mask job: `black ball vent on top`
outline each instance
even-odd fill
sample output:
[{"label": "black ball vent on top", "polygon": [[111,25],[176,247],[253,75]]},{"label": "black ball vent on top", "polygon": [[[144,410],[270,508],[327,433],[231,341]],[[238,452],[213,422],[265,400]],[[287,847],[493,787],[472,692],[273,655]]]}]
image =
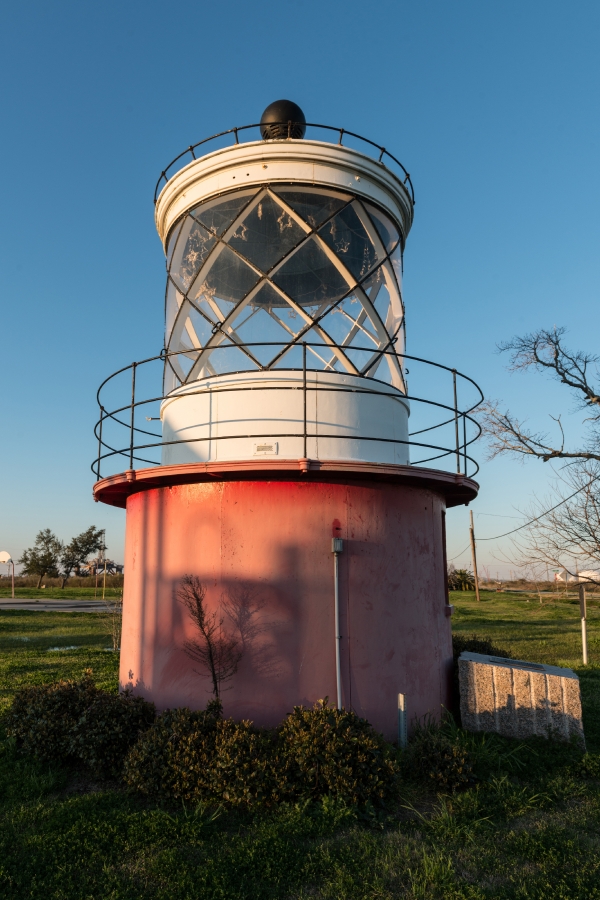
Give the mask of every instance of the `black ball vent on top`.
[{"label": "black ball vent on top", "polygon": [[290,100],[279,100],[270,104],[263,113],[261,119],[261,133],[264,140],[285,139],[289,138],[302,139],[306,131],[306,120],[303,112],[299,106]]}]

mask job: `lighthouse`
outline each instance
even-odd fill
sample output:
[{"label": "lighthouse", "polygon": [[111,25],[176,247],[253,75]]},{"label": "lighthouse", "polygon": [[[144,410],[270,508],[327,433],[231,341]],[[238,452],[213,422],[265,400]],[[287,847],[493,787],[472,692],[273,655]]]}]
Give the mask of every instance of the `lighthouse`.
[{"label": "lighthouse", "polygon": [[[397,736],[399,694],[410,718],[439,714],[448,705],[452,654],[445,551],[445,509],[474,499],[478,489],[467,448],[474,436],[469,404],[459,404],[456,371],[434,363],[448,378],[449,396],[428,399],[410,392],[402,275],[405,245],[413,222],[414,195],[409,173],[383,148],[342,129],[307,125],[301,108],[288,100],[267,107],[258,125],[233,129],[190,148],[162,173],[156,193],[155,221],[166,259],[165,332],[163,351],[147,364],[160,367],[160,385],[149,390],[141,362],[119,371],[131,384],[131,396],[109,406],[101,389],[95,499],[126,508],[125,583],[120,683],[164,707],[204,708],[213,690],[211,674],[188,652],[197,628],[181,598],[181,587],[191,576],[202,587],[205,612],[236,652],[220,697],[226,715],[274,726],[295,706],[323,699],[358,712],[391,740]],[[422,464],[423,448],[427,459],[451,460],[451,471]],[[425,427],[410,431],[416,408],[426,409]],[[430,433],[437,427],[452,437],[448,445]],[[430,424],[432,407],[441,413],[438,424]],[[126,437],[107,437],[122,428]]]}]

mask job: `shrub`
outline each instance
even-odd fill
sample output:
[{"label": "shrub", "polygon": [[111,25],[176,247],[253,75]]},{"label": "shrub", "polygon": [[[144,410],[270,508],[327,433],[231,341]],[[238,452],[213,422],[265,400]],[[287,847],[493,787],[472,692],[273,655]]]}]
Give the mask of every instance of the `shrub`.
[{"label": "shrub", "polygon": [[316,799],[329,795],[350,804],[382,803],[392,795],[398,772],[392,747],[364,720],[352,713],[318,705],[312,710],[296,707],[278,730],[257,729],[248,721],[237,722],[219,717],[220,704],[212,702],[205,712],[192,712],[188,709],[170,710],[161,715],[130,752],[125,763],[124,778],[130,787],[161,801],[209,802],[248,807],[273,803],[277,800]]},{"label": "shrub", "polygon": [[87,670],[80,681],[66,681],[24,689],[17,693],[7,717],[7,733],[16,738],[21,751],[41,759],[59,761],[78,758],[98,774],[117,774],[127,751],[136,741],[140,733],[151,724],[155,716],[154,705],[129,694],[114,695],[99,689],[94,684],[91,671]]},{"label": "shrub", "polygon": [[600,780],[600,754],[595,754],[585,753],[579,763],[579,771],[583,777],[595,780]]},{"label": "shrub", "polygon": [[220,701],[211,701],[205,711],[193,712],[188,709],[168,710],[158,717],[153,727],[143,735],[125,761],[124,779],[130,787],[161,801],[213,802],[231,806],[254,806],[273,801],[276,796],[275,761],[277,757],[274,733],[255,728],[248,721],[236,722],[230,719],[222,720]]},{"label": "shrub", "polygon": [[229,719],[218,722],[216,731],[215,754],[211,771],[211,790],[213,799],[231,806],[252,806],[272,803],[279,798],[277,771],[278,761],[276,734],[265,729],[256,729],[249,721],[235,722]]},{"label": "shrub", "polygon": [[416,728],[403,755],[403,763],[408,776],[438,790],[455,792],[460,787],[467,787],[475,782],[474,769],[474,758],[462,744],[457,733],[454,737],[438,724],[429,722]]},{"label": "shrub", "polygon": [[392,747],[372,727],[369,723],[352,712],[330,708],[326,701],[310,709],[297,706],[281,725],[278,737],[279,759],[279,783],[281,796],[316,799],[329,795],[353,805],[361,805],[370,802],[381,805],[393,795],[398,775],[398,768]]},{"label": "shrub", "polygon": [[93,682],[91,670],[86,670],[81,681],[60,681],[56,683],[26,688],[17,693],[7,716],[7,733],[16,738],[21,749],[26,753],[45,760],[61,760],[71,755],[71,741],[79,719],[87,707],[91,705],[100,693]]},{"label": "shrub", "polygon": [[118,775],[121,771],[127,751],[135,744],[140,734],[151,726],[155,718],[155,710],[154,705],[127,692],[117,695],[99,691],[97,697],[82,713],[72,733],[70,747],[72,755],[82,760],[94,772],[99,775]]},{"label": "shrub", "polygon": [[457,661],[462,652],[471,652],[504,658],[511,658],[508,652],[495,646],[490,638],[480,638],[474,634],[469,635],[453,635],[452,640],[454,661]]},{"label": "shrub", "polygon": [[463,569],[455,569],[451,566],[448,571],[448,589],[452,591],[470,591],[475,590],[475,581],[474,576],[469,570]]},{"label": "shrub", "polygon": [[126,758],[124,768],[124,780],[128,786],[157,800],[168,801],[176,799],[192,800],[206,795],[210,789],[209,769],[214,753],[217,723],[220,719],[220,703],[211,703],[205,711],[193,712],[186,708],[170,709],[159,715],[151,728],[141,736]]}]

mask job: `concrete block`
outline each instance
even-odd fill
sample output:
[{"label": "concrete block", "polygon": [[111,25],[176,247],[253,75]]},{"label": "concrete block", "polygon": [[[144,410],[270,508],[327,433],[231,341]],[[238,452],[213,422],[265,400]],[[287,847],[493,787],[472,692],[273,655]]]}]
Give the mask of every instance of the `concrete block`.
[{"label": "concrete block", "polygon": [[513,738],[524,738],[534,735],[568,741],[574,734],[584,743],[579,681],[578,676],[570,669],[490,656],[463,651],[459,659],[460,707],[463,728],[472,732],[491,731]]}]

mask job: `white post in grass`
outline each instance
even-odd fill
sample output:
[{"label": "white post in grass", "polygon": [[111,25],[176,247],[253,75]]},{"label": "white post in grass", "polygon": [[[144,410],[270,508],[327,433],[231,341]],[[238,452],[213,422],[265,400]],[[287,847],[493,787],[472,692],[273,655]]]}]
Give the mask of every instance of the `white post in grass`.
[{"label": "white post in grass", "polygon": [[407,743],[407,720],[406,695],[402,693],[398,693],[398,746],[402,748],[406,747]]},{"label": "white post in grass", "polygon": [[584,666],[588,664],[587,639],[586,602],[586,593],[584,584],[579,584],[579,596],[581,620],[582,641],[583,661]]}]

